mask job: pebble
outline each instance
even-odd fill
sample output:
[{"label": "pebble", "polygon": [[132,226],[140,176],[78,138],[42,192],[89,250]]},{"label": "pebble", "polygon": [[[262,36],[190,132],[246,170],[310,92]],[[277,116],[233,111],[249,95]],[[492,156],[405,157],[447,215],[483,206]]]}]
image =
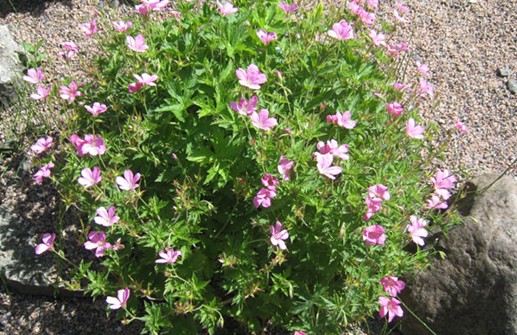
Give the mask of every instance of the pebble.
[{"label": "pebble", "polygon": [[503,77],[507,77],[511,75],[511,69],[507,66],[506,66],[498,69],[497,72],[498,76]]},{"label": "pebble", "polygon": [[511,79],[509,81],[508,79],[507,86],[508,90],[513,94],[516,94],[517,92],[517,80]]}]

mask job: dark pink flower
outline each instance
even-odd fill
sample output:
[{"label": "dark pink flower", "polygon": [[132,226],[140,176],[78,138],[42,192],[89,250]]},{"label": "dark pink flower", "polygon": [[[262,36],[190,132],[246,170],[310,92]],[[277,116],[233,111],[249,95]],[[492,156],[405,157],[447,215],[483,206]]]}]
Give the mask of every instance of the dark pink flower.
[{"label": "dark pink flower", "polygon": [[460,135],[464,135],[468,130],[467,126],[462,122],[458,120],[456,120],[455,125],[456,129],[458,129],[460,133]]},{"label": "dark pink flower", "polygon": [[262,184],[266,187],[271,190],[276,190],[276,186],[279,182],[278,179],[270,174],[266,173],[261,179]]},{"label": "dark pink flower", "polygon": [[271,199],[275,197],[276,195],[276,190],[272,190],[267,188],[262,188],[253,199],[253,203],[256,208],[258,208],[261,206],[265,208],[270,207],[271,205]]},{"label": "dark pink flower", "polygon": [[379,314],[381,318],[386,316],[387,314],[388,316],[388,322],[391,322],[395,316],[403,317],[403,311],[401,307],[400,306],[400,301],[394,298],[379,297],[379,303],[381,306],[381,310],[380,308]]},{"label": "dark pink flower", "polygon": [[352,27],[349,23],[344,20],[339,21],[341,22],[335,23],[333,25],[333,29],[327,32],[329,36],[338,40],[345,40],[354,38],[353,28]]},{"label": "dark pink flower", "polygon": [[388,114],[390,114],[394,116],[395,117],[397,117],[404,112],[403,108],[401,104],[397,102],[392,102],[394,103],[389,103],[386,105],[387,107]]},{"label": "dark pink flower", "polygon": [[286,14],[296,11],[298,9],[298,5],[296,3],[288,4],[284,2],[280,2],[278,5],[284,12]]},{"label": "dark pink flower", "polygon": [[105,232],[101,231],[97,232],[98,231],[93,231],[89,232],[88,237],[89,241],[85,242],[84,245],[85,249],[90,250],[95,250],[95,256],[97,257],[101,257],[104,255],[104,251],[107,249],[111,249],[112,247],[110,243],[106,242],[106,236]]},{"label": "dark pink flower", "polygon": [[46,136],[38,139],[35,144],[33,144],[30,148],[31,150],[37,154],[41,154],[47,150],[51,147],[53,142],[53,138],[50,136]]},{"label": "dark pink flower", "polygon": [[254,63],[248,66],[246,71],[240,67],[236,71],[236,75],[239,80],[239,83],[243,86],[256,90],[260,89],[260,85],[265,83],[267,79],[266,75],[262,73],[259,69]]},{"label": "dark pink flower", "polygon": [[120,176],[116,177],[116,182],[121,190],[125,190],[130,191],[135,189],[139,187],[139,186],[138,182],[141,176],[140,173],[136,173],[134,176],[132,171],[128,169],[124,171],[124,177]]},{"label": "dark pink flower", "polygon": [[96,19],[94,19],[89,23],[81,24],[80,27],[81,31],[83,32],[85,36],[89,38],[93,36],[92,35],[98,31],[98,29],[96,23]]},{"label": "dark pink flower", "polygon": [[79,86],[75,81],[73,81],[68,85],[70,86],[61,86],[59,90],[60,94],[60,97],[70,103],[74,102],[76,98],[82,95],[82,94],[83,93],[78,90]]},{"label": "dark pink flower", "polygon": [[85,109],[93,115],[96,116],[100,114],[105,112],[107,110],[107,106],[105,104],[101,104],[98,102],[94,102],[93,106],[85,105]]},{"label": "dark pink flower", "polygon": [[404,281],[400,280],[396,277],[392,276],[384,276],[380,281],[381,285],[383,286],[383,290],[389,294],[393,297],[396,297],[398,293],[399,293],[405,288],[405,284]]},{"label": "dark pink flower", "polygon": [[336,124],[347,129],[352,129],[356,126],[356,122],[352,120],[351,119],[351,113],[350,111],[346,111],[341,114],[342,113],[338,112],[337,111],[335,115],[327,115],[327,119],[326,117],[327,122],[331,122]]},{"label": "dark pink flower", "polygon": [[390,198],[390,194],[388,191],[388,187],[381,184],[377,184],[368,188],[368,196],[372,198],[377,198],[383,200],[389,200]]},{"label": "dark pink flower", "polygon": [[277,34],[274,32],[268,32],[264,30],[258,30],[256,33],[260,40],[266,45],[268,45],[271,41],[276,40],[277,40]]},{"label": "dark pink flower", "polygon": [[54,250],[53,249],[53,245],[55,240],[56,234],[52,233],[44,233],[41,239],[42,243],[38,244],[35,248],[35,252],[38,256],[39,255],[45,252]]},{"label": "dark pink flower", "polygon": [[363,239],[366,244],[371,246],[378,245],[383,245],[385,242],[387,238],[386,233],[385,235],[385,230],[382,226],[378,225],[373,225],[366,228],[364,228],[362,233]]},{"label": "dark pink flower", "polygon": [[248,102],[245,98],[240,98],[238,102],[232,101],[230,103],[231,108],[235,111],[242,115],[250,115],[254,112],[256,111],[256,106],[258,102],[258,98],[255,94],[253,97],[252,96]]},{"label": "dark pink flower", "polygon": [[35,184],[41,184],[43,183],[43,179],[46,178],[50,177],[51,173],[51,170],[54,166],[55,165],[51,162],[48,163],[40,168],[33,176],[33,177]]}]

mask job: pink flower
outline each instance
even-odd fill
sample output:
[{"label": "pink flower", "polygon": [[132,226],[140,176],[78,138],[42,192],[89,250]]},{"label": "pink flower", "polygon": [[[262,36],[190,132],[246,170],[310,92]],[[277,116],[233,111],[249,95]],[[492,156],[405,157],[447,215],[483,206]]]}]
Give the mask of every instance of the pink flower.
[{"label": "pink flower", "polygon": [[379,297],[379,303],[381,306],[381,310],[380,308],[379,314],[381,318],[386,316],[387,314],[388,316],[388,322],[391,322],[395,316],[403,317],[403,311],[401,307],[400,306],[400,301],[394,298]]},{"label": "pink flower", "polygon": [[48,163],[40,168],[33,176],[34,182],[37,184],[41,184],[43,183],[43,179],[46,178],[50,177],[51,173],[51,170],[54,166],[55,165],[51,162]]},{"label": "pink flower", "polygon": [[432,177],[431,180],[433,183],[436,190],[443,189],[450,189],[454,187],[456,182],[457,182],[457,177],[453,175],[451,175],[449,171],[446,169],[444,170],[438,170],[435,175],[435,177]]},{"label": "pink flower", "polygon": [[139,172],[135,175],[134,176],[132,171],[128,169],[124,171],[124,177],[120,177],[120,176],[116,177],[116,182],[121,190],[126,190],[128,191],[133,190],[139,187],[139,186],[138,182],[141,176]]},{"label": "pink flower", "polygon": [[33,144],[30,148],[31,150],[37,154],[41,154],[42,153],[51,147],[53,142],[53,138],[50,136],[46,136],[38,139],[35,144]]},{"label": "pink flower", "polygon": [[424,98],[428,96],[432,98],[434,95],[434,87],[431,83],[427,82],[424,78],[420,78],[419,82],[419,86],[421,93],[420,92],[420,97]]},{"label": "pink flower", "polygon": [[256,208],[258,208],[261,206],[265,208],[266,208],[271,206],[271,199],[275,197],[276,197],[276,190],[274,190],[266,188],[262,188],[253,199],[253,203]]},{"label": "pink flower", "polygon": [[33,84],[37,84],[45,78],[45,76],[40,66],[36,69],[32,68],[27,71],[27,75],[25,76],[23,76],[23,80]]},{"label": "pink flower", "polygon": [[372,9],[375,10],[379,9],[378,8],[378,4],[379,6],[378,0],[368,0],[367,2],[367,6]]},{"label": "pink flower", "polygon": [[418,245],[423,246],[425,243],[423,238],[427,237],[428,235],[428,231],[424,228],[427,224],[424,219],[419,219],[415,216],[411,214],[410,219],[411,224],[409,224],[406,228],[406,229],[410,234],[414,243]]},{"label": "pink flower", "polygon": [[98,31],[96,23],[96,19],[94,19],[89,23],[81,24],[80,27],[81,31],[83,32],[85,36],[89,38],[95,33]]},{"label": "pink flower", "polygon": [[382,226],[378,225],[373,225],[363,229],[362,235],[365,243],[366,244],[371,246],[378,245],[383,245],[385,242],[387,238],[386,233],[385,235],[385,230]]},{"label": "pink flower", "polygon": [[392,86],[397,90],[400,91],[402,91],[406,90],[410,88],[410,86],[406,84],[395,82],[387,85]]},{"label": "pink flower", "polygon": [[121,238],[118,238],[114,244],[112,246],[112,250],[116,251],[124,249],[125,247],[121,242]]},{"label": "pink flower", "polygon": [[289,235],[288,230],[284,229],[282,229],[282,224],[277,220],[274,226],[270,226],[270,231],[271,235],[270,240],[273,246],[278,246],[281,250],[285,250],[287,248],[284,241],[288,239]]},{"label": "pink flower", "polygon": [[429,76],[429,70],[430,70],[428,65],[426,64],[422,64],[421,62],[417,61],[416,60],[416,64],[418,72],[425,76]]},{"label": "pink flower", "polygon": [[125,22],[121,20],[120,21],[116,21],[112,22],[113,25],[115,30],[120,32],[124,32],[130,28],[132,27],[132,22],[130,21]]},{"label": "pink flower", "polygon": [[96,166],[92,169],[88,168],[84,168],[81,172],[81,176],[78,180],[79,184],[80,184],[86,188],[95,185],[101,181],[102,180],[100,168]]},{"label": "pink flower", "polygon": [[35,254],[39,255],[45,252],[54,250],[53,249],[53,245],[55,240],[56,234],[52,233],[44,233],[41,239],[42,243],[38,244],[35,248]]},{"label": "pink flower", "polygon": [[126,308],[126,305],[130,295],[130,291],[127,287],[125,288],[117,291],[117,297],[113,297],[109,296],[106,299],[106,303],[110,304],[109,305],[109,308],[113,310],[122,308]]},{"label": "pink flower", "polygon": [[50,93],[51,89],[50,85],[49,87],[41,86],[37,86],[36,90],[37,92],[30,95],[30,97],[34,100],[45,100],[48,96]]},{"label": "pink flower", "polygon": [[275,40],[277,40],[277,34],[274,32],[268,32],[264,30],[258,30],[256,33],[257,35],[264,44],[267,45],[272,41]]},{"label": "pink flower", "polygon": [[260,89],[260,85],[265,83],[267,79],[266,75],[260,72],[259,68],[254,64],[248,65],[247,71],[239,67],[236,71],[236,75],[239,80],[239,83],[243,86],[253,89]]},{"label": "pink flower", "polygon": [[330,37],[340,40],[345,40],[354,38],[354,35],[352,26],[344,20],[339,21],[341,22],[335,23],[333,25],[333,29],[327,32]]},{"label": "pink flower", "polygon": [[394,9],[393,14],[395,18],[395,21],[398,23],[409,23],[410,21],[410,20],[405,18],[401,16],[397,10],[395,10]]},{"label": "pink flower", "polygon": [[365,215],[363,216],[363,220],[367,221],[370,220],[374,213],[379,212],[382,206],[382,200],[381,198],[371,197],[369,194],[365,200],[365,202],[367,206],[367,211]]},{"label": "pink flower", "polygon": [[278,168],[278,172],[282,175],[282,179],[285,181],[290,179],[290,173],[294,165],[294,161],[289,161],[286,157],[282,156],[281,155],[279,162]]},{"label": "pink flower", "polygon": [[168,248],[167,250],[163,250],[159,252],[159,254],[160,258],[155,261],[155,263],[161,263],[172,264],[176,262],[178,258],[182,255],[181,251],[177,250],[175,250],[172,248]]},{"label": "pink flower", "polygon": [[369,37],[372,39],[372,43],[376,46],[381,46],[381,45],[385,46],[386,44],[386,36],[382,33],[377,33],[377,31],[373,30],[372,29],[369,33]]},{"label": "pink flower", "polygon": [[426,203],[425,208],[430,209],[444,209],[448,208],[448,206],[447,202],[441,199],[439,195],[433,194],[431,198],[427,200],[426,199]]},{"label": "pink flower", "polygon": [[355,127],[356,123],[355,121],[351,120],[351,113],[350,111],[346,111],[341,114],[342,113],[338,112],[337,111],[335,115],[327,115],[327,119],[326,117],[327,122],[331,122],[336,124],[347,129],[352,129]]},{"label": "pink flower", "polygon": [[64,47],[65,51],[61,51],[57,54],[61,57],[67,60],[69,60],[73,58],[79,50],[79,49],[75,43],[71,42],[65,42],[63,45],[63,49]]},{"label": "pink flower", "polygon": [[101,207],[96,210],[97,214],[97,215],[94,219],[95,223],[102,226],[108,227],[113,225],[119,221],[120,217],[115,215],[115,207],[111,205],[107,211],[105,207]]},{"label": "pink flower", "polygon": [[140,34],[139,34],[134,38],[128,34],[126,37],[126,43],[128,47],[128,48],[136,52],[145,52],[149,48],[145,43],[145,38]]},{"label": "pink flower", "polygon": [[367,11],[361,6],[355,3],[351,2],[350,4],[349,2],[349,9],[361,19],[362,23],[368,26],[370,26],[374,23],[375,19],[375,14]]},{"label": "pink flower", "polygon": [[279,182],[278,179],[270,174],[266,173],[261,179],[262,184],[269,189],[274,191],[276,190],[276,186]]},{"label": "pink flower", "polygon": [[417,126],[415,125],[415,121],[412,117],[406,123],[406,134],[410,137],[416,139],[424,139],[424,135],[423,134],[425,129],[424,127],[419,125]]},{"label": "pink flower", "polygon": [[455,123],[456,129],[458,129],[460,133],[460,135],[464,135],[468,130],[467,126],[462,122],[458,120],[457,119]]},{"label": "pink flower", "polygon": [[226,2],[223,4],[222,4],[218,1],[217,0],[216,4],[221,15],[225,16],[228,15],[236,13],[238,10],[238,8],[234,7],[230,2]]},{"label": "pink flower", "polygon": [[248,102],[245,98],[240,98],[238,102],[232,101],[230,103],[231,108],[235,111],[242,115],[250,115],[254,112],[256,111],[256,106],[258,102],[258,98],[255,94],[253,97],[252,96]]},{"label": "pink flower", "polygon": [[286,14],[296,11],[298,9],[298,5],[296,3],[288,4],[284,2],[280,2],[278,5],[284,12]]},{"label": "pink flower", "polygon": [[259,113],[253,112],[250,117],[253,125],[258,128],[264,130],[270,130],[270,129],[278,124],[276,119],[274,118],[269,118],[269,111],[265,109],[261,109]]},{"label": "pink flower", "polygon": [[68,85],[70,86],[61,86],[59,90],[60,94],[60,97],[70,103],[74,102],[76,98],[82,95],[82,93],[78,90],[79,86],[75,81],[73,81]]},{"label": "pink flower", "polygon": [[84,140],[79,137],[75,134],[70,136],[70,140],[74,145],[76,149],[77,153],[79,157],[83,157],[84,155],[88,154],[92,156],[103,155],[106,151],[106,147],[103,138],[99,136],[97,137],[91,134],[86,134]]},{"label": "pink flower", "polygon": [[405,288],[405,284],[404,281],[400,280],[396,277],[390,276],[384,276],[380,281],[381,285],[383,286],[383,290],[389,294],[393,297],[396,297],[398,293],[399,293]]},{"label": "pink flower", "polygon": [[395,117],[397,117],[404,112],[403,108],[401,104],[397,102],[392,102],[394,103],[389,103],[386,105],[387,107],[388,114],[390,114],[394,116]]},{"label": "pink flower", "polygon": [[104,251],[107,249],[111,249],[112,247],[110,243],[106,242],[106,236],[105,232],[101,231],[97,232],[98,231],[93,231],[89,232],[88,237],[89,241],[85,242],[84,245],[85,249],[90,250],[95,250],[95,256],[97,257],[101,257],[104,255]]},{"label": "pink flower", "polygon": [[387,46],[386,48],[390,55],[394,57],[398,57],[399,54],[403,52],[408,51],[410,50],[407,43],[405,42],[401,42],[399,43],[393,43]]},{"label": "pink flower", "polygon": [[136,83],[131,83],[128,85],[128,89],[130,93],[133,93],[139,90],[144,86],[156,86],[155,82],[158,78],[157,74],[150,75],[144,72],[141,76],[134,73],[134,77],[138,80],[137,81]]},{"label": "pink flower", "polygon": [[338,157],[344,160],[348,160],[349,159],[349,155],[347,154],[349,150],[349,148],[347,144],[339,145],[337,141],[333,139],[330,140],[325,143],[323,141],[319,141],[317,144],[317,148],[319,152],[320,153],[315,153],[315,155],[320,154],[331,154],[336,157]]},{"label": "pink flower", "polygon": [[317,162],[317,166],[319,173],[333,180],[337,177],[334,177],[342,172],[342,168],[337,166],[331,166],[333,163],[333,155],[331,154],[320,154],[316,156]]},{"label": "pink flower", "polygon": [[295,331],[293,335],[306,335],[306,333],[302,331]]},{"label": "pink flower", "polygon": [[377,184],[368,188],[368,196],[372,198],[375,198],[383,200],[389,200],[390,198],[390,194],[388,191],[388,187],[381,184]]},{"label": "pink flower", "polygon": [[105,104],[101,104],[98,102],[94,102],[93,106],[85,105],[85,109],[93,115],[96,116],[103,113],[107,110],[107,106]]},{"label": "pink flower", "polygon": [[409,8],[408,7],[403,5],[399,2],[398,1],[395,5],[398,11],[403,14],[407,14],[409,12]]}]

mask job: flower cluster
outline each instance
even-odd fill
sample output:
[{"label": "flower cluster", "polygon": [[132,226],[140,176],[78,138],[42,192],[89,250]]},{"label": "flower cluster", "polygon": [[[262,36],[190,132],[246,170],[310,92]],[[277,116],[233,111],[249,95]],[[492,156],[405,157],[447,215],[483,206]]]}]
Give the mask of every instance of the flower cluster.
[{"label": "flower cluster", "polygon": [[434,188],[434,192],[430,199],[426,200],[426,208],[431,209],[444,209],[448,208],[447,200],[449,199],[451,195],[449,191],[450,189],[454,188],[455,184],[457,180],[456,176],[451,175],[449,171],[445,169],[446,170],[438,170],[435,176],[431,178]]}]

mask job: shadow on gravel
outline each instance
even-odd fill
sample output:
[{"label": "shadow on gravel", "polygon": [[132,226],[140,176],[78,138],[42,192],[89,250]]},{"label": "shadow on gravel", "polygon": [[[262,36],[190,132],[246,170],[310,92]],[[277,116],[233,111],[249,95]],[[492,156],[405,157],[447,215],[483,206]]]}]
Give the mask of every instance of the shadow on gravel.
[{"label": "shadow on gravel", "polygon": [[51,3],[61,3],[70,6],[71,4],[71,0],[0,0],[0,18],[5,18],[8,14],[13,13],[29,13],[33,16],[39,16],[43,13],[47,6]]}]

